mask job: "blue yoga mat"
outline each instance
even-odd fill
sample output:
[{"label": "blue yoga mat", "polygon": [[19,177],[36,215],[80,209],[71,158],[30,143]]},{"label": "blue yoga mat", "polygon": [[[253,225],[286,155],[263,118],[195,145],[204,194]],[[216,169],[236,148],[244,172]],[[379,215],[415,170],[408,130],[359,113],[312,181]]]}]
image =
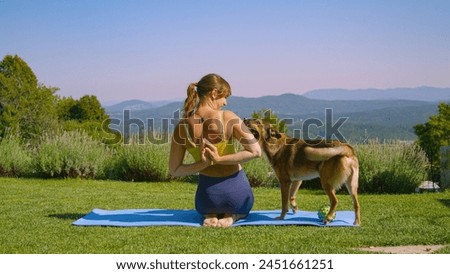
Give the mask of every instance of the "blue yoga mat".
[{"label": "blue yoga mat", "polygon": [[[111,226],[126,227],[149,226],[183,226],[202,227],[203,217],[194,210],[160,209],[138,209],[116,210],[109,210],[95,209],[83,217],[74,222],[73,225],[82,226]],[[349,226],[353,226],[354,216],[354,211],[337,211],[335,220],[325,226],[317,216],[317,212],[305,211],[299,211],[295,214],[289,212],[283,221],[274,219],[280,215],[280,210],[261,210],[259,211],[251,211],[247,218],[239,220],[232,225],[235,226],[278,225],[298,225],[321,226],[334,227]]]}]

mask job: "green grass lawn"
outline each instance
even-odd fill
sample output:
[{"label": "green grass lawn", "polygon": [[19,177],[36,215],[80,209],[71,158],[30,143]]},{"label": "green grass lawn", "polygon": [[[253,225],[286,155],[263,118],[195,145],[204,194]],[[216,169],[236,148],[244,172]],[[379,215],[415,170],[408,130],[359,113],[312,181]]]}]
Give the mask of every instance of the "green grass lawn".
[{"label": "green grass lawn", "polygon": [[[107,227],[84,227],[72,226],[71,223],[89,212],[94,208],[111,209],[152,208],[193,209],[196,184],[175,182],[169,183],[130,183],[110,181],[76,180],[48,180],[0,178],[0,253],[124,253],[128,254],[145,253],[159,254],[164,253],[285,253],[289,254],[302,253],[364,253],[353,249],[357,247],[442,244],[447,246],[437,252],[446,254],[450,253],[450,192],[403,195],[360,195],[362,227],[327,228],[304,226],[262,226],[229,228],[179,227],[141,227],[129,228]],[[255,188],[255,210],[280,208],[280,195],[278,188]],[[299,205],[302,210],[316,210],[321,205],[329,201],[322,191],[301,190],[299,196]],[[348,195],[341,192],[339,210],[352,210],[352,205]]]}]

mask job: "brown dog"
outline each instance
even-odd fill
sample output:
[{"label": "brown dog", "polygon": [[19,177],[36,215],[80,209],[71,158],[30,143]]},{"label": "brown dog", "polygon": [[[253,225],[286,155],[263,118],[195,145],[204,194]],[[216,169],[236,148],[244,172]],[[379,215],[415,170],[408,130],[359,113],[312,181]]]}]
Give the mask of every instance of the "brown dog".
[{"label": "brown dog", "polygon": [[321,182],[322,187],[330,199],[330,209],[324,221],[325,224],[330,222],[335,213],[338,202],[336,195],[336,191],[345,183],[353,201],[355,216],[354,225],[360,225],[360,208],[357,196],[359,169],[358,160],[352,147],[348,144],[337,141],[314,140],[308,141],[289,137],[285,134],[281,133],[276,130],[269,124],[264,124],[261,120],[255,119],[245,120],[243,121],[256,138],[274,170],[281,187],[282,209],[281,214],[277,219],[284,219],[289,207],[289,199],[294,212],[298,210],[295,197],[302,181],[319,177]]}]

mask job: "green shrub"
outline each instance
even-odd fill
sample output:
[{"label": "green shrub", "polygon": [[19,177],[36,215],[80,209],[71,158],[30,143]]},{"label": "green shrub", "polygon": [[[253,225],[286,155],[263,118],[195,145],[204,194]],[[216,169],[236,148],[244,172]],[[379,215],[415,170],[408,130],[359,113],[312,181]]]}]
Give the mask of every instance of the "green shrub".
[{"label": "green shrub", "polygon": [[368,144],[354,146],[359,159],[360,169],[359,184],[360,188],[360,192],[379,193],[412,193],[421,182],[427,178],[428,162],[425,153],[415,144],[397,142],[383,143],[376,141],[372,141]]},{"label": "green shrub", "polygon": [[[76,130],[47,133],[42,136],[36,148],[32,151],[31,146],[25,146],[18,138],[11,136],[0,139],[0,176],[27,176],[33,173],[41,177],[73,177],[98,179],[105,178],[129,181],[170,181],[168,167],[170,144],[153,144],[148,141],[144,144],[131,140],[129,144],[116,145],[114,150],[109,148],[83,131]],[[413,193],[420,182],[426,179],[429,166],[425,153],[415,144],[396,142],[380,143],[376,141],[371,141],[367,144],[354,145],[360,163],[359,188],[359,193]],[[265,156],[245,163],[243,167],[252,186],[262,186],[271,187],[278,186],[278,181]],[[321,188],[317,179],[303,184],[302,188]],[[190,182],[196,181],[196,175],[178,178],[178,180]],[[184,163],[194,162],[188,153]]]},{"label": "green shrub", "polygon": [[75,130],[77,131],[66,131],[47,133],[42,136],[39,143],[35,159],[35,163],[37,174],[42,177],[56,177],[63,178],[67,177],[82,178],[105,178],[105,167],[111,162],[111,152],[100,142],[95,140],[83,131]]},{"label": "green shrub", "polygon": [[278,185],[278,182],[273,170],[268,161],[264,156],[260,158],[251,160],[243,164],[243,169],[245,170],[246,174],[251,186],[255,187],[258,186],[268,186],[272,187]]},{"label": "green shrub", "polygon": [[116,151],[113,168],[110,172],[110,176],[115,179],[130,181],[168,181],[170,178],[168,170],[168,162],[170,150],[169,144],[153,144],[147,143],[143,144],[139,144],[139,142],[130,142],[129,144],[125,144],[116,148]]},{"label": "green shrub", "polygon": [[0,176],[9,176],[16,177],[25,176],[31,173],[32,167],[32,159],[30,151],[26,147],[21,141],[19,137],[13,136],[7,136],[7,137],[0,139]]}]

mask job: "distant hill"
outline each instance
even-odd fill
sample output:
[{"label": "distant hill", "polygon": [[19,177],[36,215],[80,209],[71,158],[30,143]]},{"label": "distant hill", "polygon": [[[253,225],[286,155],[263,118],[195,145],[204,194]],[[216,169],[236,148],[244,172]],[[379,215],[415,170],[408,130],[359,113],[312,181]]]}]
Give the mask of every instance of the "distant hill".
[{"label": "distant hill", "polygon": [[125,109],[134,110],[132,111],[149,109],[158,107],[163,106],[173,101],[171,101],[165,100],[167,101],[160,101],[148,102],[140,100],[128,100],[110,106],[106,106],[105,108],[107,112],[110,112],[121,111]]},{"label": "distant hill", "polygon": [[432,102],[445,101],[450,101],[450,88],[438,88],[422,86],[424,87],[410,88],[377,89],[357,89],[353,90],[339,89],[323,89],[310,91],[304,94],[304,96],[311,99],[328,100],[390,100],[403,99]]},{"label": "distant hill", "polygon": [[[413,128],[416,124],[423,123],[432,115],[437,114],[437,103],[432,103],[424,102],[424,105],[396,107],[388,107],[384,108],[358,112],[346,112],[334,114],[332,123],[335,123],[338,119],[342,117],[347,119],[340,129],[340,131],[345,138],[351,142],[362,142],[368,139],[391,140],[395,139],[402,140],[415,140],[416,138]],[[317,118],[324,122],[325,117],[324,113],[314,113],[312,114],[297,116],[294,120],[295,124],[290,128],[297,129],[302,129],[302,121],[309,118]],[[324,127],[314,132],[320,136],[325,136]]]},{"label": "distant hill", "polygon": [[242,117],[249,117],[256,110],[269,108],[273,110],[278,114],[282,114],[288,116],[295,116],[307,114],[310,115],[316,113],[324,113],[325,108],[332,108],[334,113],[361,112],[390,107],[420,106],[426,104],[430,104],[430,102],[407,100],[360,100],[356,101],[350,100],[336,100],[332,101],[328,100],[311,99],[301,95],[293,94],[281,94],[283,95],[271,96],[265,96],[256,98],[234,97],[230,97],[228,100],[228,104],[232,110]]},{"label": "distant hill", "polygon": [[[426,122],[429,116],[437,112],[437,102],[393,99],[389,100],[321,100],[308,98],[304,96],[293,94],[284,94],[276,96],[265,96],[256,98],[234,97],[228,98],[228,107],[242,118],[250,117],[254,111],[270,108],[282,119],[288,118],[295,122],[290,127],[292,133],[294,129],[301,130],[303,121],[310,118],[315,118],[325,121],[325,109],[329,108],[333,110],[333,120],[335,121],[341,117],[349,117],[341,129],[346,139],[360,141],[368,138],[391,139],[414,140],[416,137],[413,131],[413,125]],[[171,131],[179,116],[183,105],[181,101],[158,106],[151,103],[147,105],[142,102],[133,100],[122,103],[106,109],[111,118],[116,118],[122,122],[124,110],[129,109],[130,119],[139,119],[147,126],[151,123],[150,127],[160,130],[165,125],[165,129]],[[137,126],[132,124],[129,129],[120,129],[128,132],[137,130]],[[323,136],[322,129],[318,128],[317,134]],[[136,105],[130,104],[135,101]]]}]

